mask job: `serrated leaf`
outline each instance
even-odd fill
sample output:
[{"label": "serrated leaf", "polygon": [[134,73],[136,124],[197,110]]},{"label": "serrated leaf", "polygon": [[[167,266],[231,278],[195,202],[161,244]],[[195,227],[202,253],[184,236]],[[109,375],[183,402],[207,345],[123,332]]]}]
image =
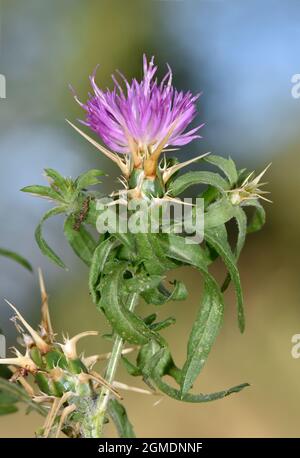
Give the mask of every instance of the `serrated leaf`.
[{"label": "serrated leaf", "polygon": [[169,194],[173,196],[178,196],[184,191],[191,186],[196,185],[203,184],[212,186],[216,188],[222,192],[229,189],[229,183],[223,178],[219,174],[211,172],[203,171],[195,171],[186,173],[180,176],[173,181],[168,189]]},{"label": "serrated leaf", "polygon": [[205,233],[205,239],[217,252],[223,260],[227,268],[234,285],[236,293],[237,301],[237,307],[238,321],[239,327],[241,332],[243,332],[245,327],[245,320],[243,306],[243,297],[240,279],[239,272],[236,265],[236,261],[229,244],[227,238],[227,232],[225,226],[220,225],[219,227],[208,229]]},{"label": "serrated leaf", "polygon": [[227,159],[220,156],[214,155],[210,155],[206,157],[205,156],[204,160],[209,163],[217,166],[221,169],[228,179],[231,186],[237,183],[238,177],[238,173],[234,162],[230,157]]},{"label": "serrated leaf", "polygon": [[237,393],[249,385],[248,383],[241,384],[225,390],[213,393],[207,394],[195,394],[187,393],[182,395],[181,391],[171,386],[164,381],[162,379],[161,367],[164,363],[164,355],[167,350],[163,348],[152,357],[150,366],[152,370],[152,378],[157,388],[165,394],[174,399],[181,401],[193,403],[198,403],[209,402],[214,400],[221,399],[233,393]]},{"label": "serrated leaf", "polygon": [[137,249],[138,257],[142,260],[146,270],[150,275],[162,275],[165,271],[174,267],[173,263],[165,257],[163,249],[160,242],[162,238],[161,233],[159,238],[158,234],[145,233],[135,233],[135,240]]},{"label": "serrated leaf", "polygon": [[108,412],[114,423],[118,432],[120,438],[134,438],[135,434],[132,425],[129,420],[125,409],[123,405],[119,403],[116,399],[111,399],[108,404]]},{"label": "serrated leaf", "polygon": [[108,238],[100,243],[95,249],[93,255],[90,268],[89,275],[89,290],[93,301],[96,305],[99,301],[100,297],[97,287],[99,283],[101,274],[103,273],[104,267],[107,261],[112,253],[119,245],[119,241],[112,238]]},{"label": "serrated leaf", "polygon": [[104,176],[106,174],[101,170],[96,169],[92,169],[80,175],[76,180],[75,185],[77,190],[81,190],[100,183],[102,182],[99,179],[100,176]]},{"label": "serrated leaf", "polygon": [[59,201],[63,202],[63,198],[60,194],[50,187],[46,186],[38,185],[30,185],[32,186],[28,186],[21,189],[22,192],[28,193],[32,195],[44,198],[53,201]]},{"label": "serrated leaf", "polygon": [[83,262],[89,266],[91,265],[93,254],[95,250],[96,246],[96,242],[88,231],[87,231],[82,224],[78,229],[74,229],[75,219],[73,215],[71,215],[65,220],[64,227],[64,233],[70,245],[74,251],[80,258]]},{"label": "serrated leaf", "polygon": [[[169,244],[165,246],[166,255],[180,260],[185,264],[189,264],[199,269],[204,277],[205,283],[205,297],[206,307],[200,312],[200,316],[192,330],[189,343],[187,361],[183,370],[184,371],[181,381],[181,386],[182,396],[184,396],[201,370],[205,363],[211,348],[220,329],[223,315],[223,298],[219,286],[215,280],[210,274],[207,267],[209,262],[204,251],[197,245],[190,245],[186,244],[183,238],[178,236],[170,235],[169,240]],[[198,345],[198,350],[195,358],[193,355],[192,342]],[[213,302],[208,302],[208,294],[213,295],[209,300]],[[199,334],[196,334],[199,326]]]},{"label": "serrated leaf", "polygon": [[3,256],[8,258],[18,263],[28,270],[32,272],[32,270],[33,270],[31,265],[25,258],[18,254],[12,251],[1,248],[0,249],[0,256]]},{"label": "serrated leaf", "polygon": [[52,186],[59,189],[63,194],[67,194],[70,190],[69,188],[70,182],[65,178],[57,171],[51,168],[46,168],[44,170],[47,177],[51,178],[52,182],[51,181],[51,186]]},{"label": "serrated leaf", "polygon": [[127,263],[121,263],[115,266],[113,270],[101,281],[101,298],[98,307],[103,310],[114,331],[122,338],[130,343],[142,345],[153,339],[157,340],[161,342],[162,338],[153,331],[149,329],[142,319],[128,309],[124,304],[120,295],[122,288],[123,276],[127,268]]},{"label": "serrated leaf", "polygon": [[195,321],[189,339],[188,346],[187,359],[182,370],[181,383],[181,393],[183,397],[189,390],[204,366],[213,345],[221,327],[223,320],[224,309],[223,298],[217,285],[210,280],[206,279],[204,286],[204,291],[202,305]]},{"label": "serrated leaf", "polygon": [[42,253],[46,256],[53,262],[62,268],[66,268],[65,264],[61,259],[52,249],[47,243],[44,239],[42,233],[42,227],[44,222],[51,217],[64,213],[65,209],[62,207],[54,207],[45,213],[41,220],[36,229],[35,234],[36,241]]}]

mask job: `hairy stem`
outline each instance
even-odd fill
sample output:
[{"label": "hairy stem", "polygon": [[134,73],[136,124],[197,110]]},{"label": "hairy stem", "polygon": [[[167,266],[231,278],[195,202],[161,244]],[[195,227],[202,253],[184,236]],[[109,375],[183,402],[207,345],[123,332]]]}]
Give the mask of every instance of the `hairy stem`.
[{"label": "hairy stem", "polygon": [[[96,411],[94,415],[92,420],[93,426],[90,437],[98,438],[102,436],[106,413],[110,394],[109,390],[105,387],[103,387],[97,402]],[[105,374],[105,378],[108,383],[111,384],[113,383],[118,365],[122,352],[124,341],[120,336],[116,336],[108,363],[107,368]],[[130,296],[128,302],[128,310],[133,311],[137,303],[138,299],[138,294],[135,293]]]}]

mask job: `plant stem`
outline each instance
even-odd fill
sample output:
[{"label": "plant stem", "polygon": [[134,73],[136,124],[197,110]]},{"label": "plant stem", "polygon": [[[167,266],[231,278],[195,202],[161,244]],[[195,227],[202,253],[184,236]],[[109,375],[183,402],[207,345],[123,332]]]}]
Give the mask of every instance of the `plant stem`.
[{"label": "plant stem", "polygon": [[[93,419],[93,426],[92,437],[96,437],[98,438],[102,436],[105,419],[110,393],[110,392],[106,387],[102,387],[102,389],[98,399],[96,408],[96,412]],[[111,384],[113,383],[118,365],[122,352],[124,341],[120,336],[116,336],[108,363],[107,368],[105,374],[105,378],[108,383]],[[137,303],[138,299],[138,294],[136,293],[131,295],[128,301],[128,310],[133,311]]]}]

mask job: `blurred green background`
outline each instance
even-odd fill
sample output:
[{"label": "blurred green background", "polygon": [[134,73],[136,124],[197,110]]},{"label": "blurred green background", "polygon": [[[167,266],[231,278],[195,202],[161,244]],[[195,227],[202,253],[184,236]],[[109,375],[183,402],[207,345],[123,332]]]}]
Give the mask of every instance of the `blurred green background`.
[{"label": "blurred green background", "polygon": [[[291,76],[300,72],[300,4],[298,0],[231,1],[87,0],[51,0],[2,0],[0,12],[0,73],[6,75],[7,97],[0,100],[0,210],[1,246],[15,250],[26,256],[36,268],[41,266],[45,274],[55,329],[70,335],[93,328],[107,332],[106,324],[89,299],[87,284],[87,271],[75,257],[63,239],[61,218],[49,223],[45,232],[49,241],[68,264],[69,272],[62,271],[43,258],[35,244],[33,233],[40,217],[50,205],[18,192],[22,186],[43,182],[42,171],[44,167],[54,167],[64,175],[73,177],[90,168],[103,168],[111,173],[104,183],[106,193],[116,186],[117,170],[65,124],[65,118],[75,121],[82,115],[68,88],[70,82],[83,100],[90,89],[88,79],[96,64],[101,64],[96,77],[100,86],[110,85],[110,75],[117,67],[129,77],[141,77],[141,54],[155,55],[162,76],[167,61],[173,69],[175,86],[183,90],[203,91],[199,104],[199,120],[207,124],[202,130],[203,139],[189,145],[179,153],[186,158],[209,151],[226,156],[230,154],[239,166],[259,170],[272,160],[273,165],[266,175],[274,203],[266,205],[268,223],[261,233],[250,236],[240,261],[247,315],[247,327],[244,335],[240,336],[236,324],[233,292],[228,292],[225,324],[195,389],[204,392],[219,390],[247,381],[252,386],[241,393],[216,402],[200,405],[190,405],[166,399],[155,407],[153,397],[125,394],[125,403],[139,437],[300,437],[300,361],[291,357],[291,337],[300,331],[299,234],[300,100],[291,96]],[[31,275],[9,261],[0,259],[0,296],[12,300],[32,323],[38,324],[40,301],[36,275]],[[184,268],[179,274],[189,287],[190,297],[185,303],[168,304],[160,312],[162,317],[172,314],[178,318],[176,326],[166,331],[179,364],[183,363],[187,337],[201,294],[201,285],[197,272]],[[41,420],[34,414],[27,416],[22,412],[0,418],[0,437],[31,436]],[[1,298],[0,321],[10,345],[15,344],[15,329],[9,320],[10,314]],[[84,341],[86,353],[109,350],[109,344],[99,337]],[[121,368],[117,380],[132,383]],[[224,269],[219,263],[215,268],[221,279]],[[108,426],[106,435],[115,434]]]}]

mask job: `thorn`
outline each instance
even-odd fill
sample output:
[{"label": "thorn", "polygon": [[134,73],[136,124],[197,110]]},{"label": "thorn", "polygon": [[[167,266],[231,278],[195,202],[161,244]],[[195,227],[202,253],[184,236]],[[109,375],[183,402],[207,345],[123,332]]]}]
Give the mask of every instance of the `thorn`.
[{"label": "thorn", "polygon": [[171,177],[174,173],[178,171],[182,168],[187,166],[192,163],[197,161],[211,154],[209,151],[208,153],[206,153],[197,157],[191,159],[182,163],[175,164],[164,171],[163,176],[163,180],[165,184]]},{"label": "thorn", "polygon": [[66,357],[70,359],[76,359],[77,357],[77,352],[76,345],[79,340],[84,337],[89,336],[96,336],[98,335],[98,331],[88,331],[75,335],[73,338],[69,339],[65,339],[65,343],[60,345]]},{"label": "thorn", "polygon": [[54,400],[57,399],[55,396],[43,395],[38,395],[40,396],[35,396],[31,399],[35,402],[39,404],[46,403],[53,403]]},{"label": "thorn", "polygon": [[51,429],[56,418],[59,410],[64,403],[73,395],[71,392],[64,393],[61,398],[55,398],[53,404],[53,405],[46,419],[45,425],[44,428],[44,436],[46,439],[49,435],[51,431]]},{"label": "thorn", "polygon": [[58,438],[60,433],[62,429],[62,427],[66,419],[70,414],[76,410],[76,406],[75,404],[71,404],[64,409],[61,415],[59,423],[57,429],[55,437]]},{"label": "thorn", "polygon": [[258,176],[254,178],[253,183],[253,184],[257,185],[262,177],[266,172],[272,164],[273,163],[269,163],[265,168]]},{"label": "thorn", "polygon": [[94,371],[92,371],[88,374],[82,373],[78,375],[79,380],[83,383],[86,383],[87,380],[92,380],[96,381],[99,385],[106,387],[110,392],[120,400],[122,400],[122,398],[119,393],[115,390],[113,386],[106,381],[101,375]]},{"label": "thorn", "polygon": [[46,331],[47,336],[51,342],[52,344],[53,342],[53,331],[51,323],[49,310],[48,297],[45,286],[45,284],[41,268],[38,268],[39,283],[40,287],[41,296],[42,304],[41,308],[42,318],[41,324],[42,328]]},{"label": "thorn", "polygon": [[14,305],[7,300],[5,298],[5,302],[13,309],[16,314],[18,318],[30,334],[39,350],[44,354],[50,351],[50,347],[40,336],[26,321],[19,312]]},{"label": "thorn", "polygon": [[158,395],[161,394],[157,392],[144,389],[138,387],[130,386],[126,384],[116,381],[114,381],[113,384],[114,387],[120,389],[128,391],[130,391],[142,394],[151,395]]},{"label": "thorn", "polygon": [[100,151],[111,160],[118,165],[125,177],[129,176],[128,164],[121,159],[117,154],[110,151],[104,147],[94,140],[71,122],[70,121],[66,119],[66,120],[70,126],[71,125],[75,130]]},{"label": "thorn", "polygon": [[[92,355],[88,357],[83,358],[83,362],[86,367],[90,369],[91,368],[95,365],[98,361],[105,360],[109,359],[111,355],[111,352],[108,353],[96,355]],[[121,354],[124,355],[128,354],[134,351],[140,347],[131,347],[123,349]]]},{"label": "thorn", "polygon": [[28,395],[32,398],[35,396],[35,393],[31,385],[25,379],[20,370],[21,369],[16,369],[15,367],[11,366],[9,366],[9,368],[13,373],[13,375],[10,380],[13,381],[18,381],[23,387]]},{"label": "thorn", "polygon": [[36,373],[38,369],[34,362],[27,356],[22,356],[19,352],[17,353],[21,356],[18,356],[14,358],[4,358],[0,359],[0,364],[11,365],[17,366],[22,368],[31,373]]}]

